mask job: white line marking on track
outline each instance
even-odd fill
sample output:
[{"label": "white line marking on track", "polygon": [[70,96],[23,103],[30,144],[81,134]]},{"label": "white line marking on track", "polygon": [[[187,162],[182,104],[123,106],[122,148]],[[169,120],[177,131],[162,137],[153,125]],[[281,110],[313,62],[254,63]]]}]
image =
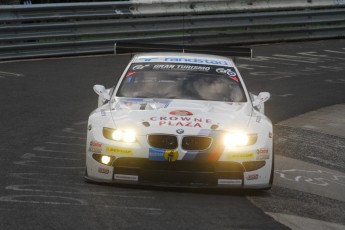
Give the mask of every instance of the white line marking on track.
[{"label": "white line marking on track", "polygon": [[344,58],[332,57],[331,57],[327,55],[317,55],[317,53],[315,52],[302,52],[297,54],[308,56],[315,57],[319,57],[323,59],[324,60],[333,60],[331,59],[335,60],[333,59],[338,60],[345,60]]},{"label": "white line marking on track", "polygon": [[44,159],[61,160],[77,161],[81,161],[83,159],[79,159],[65,158],[54,157],[40,156],[35,155],[37,154],[30,153],[26,153],[20,157],[23,159],[41,158]]},{"label": "white line marking on track", "polygon": [[21,74],[8,72],[0,71],[0,75],[2,75],[2,77],[7,77],[5,76],[12,77],[22,77],[25,75]]},{"label": "white line marking on track", "polygon": [[275,69],[275,67],[266,66],[258,65],[243,64],[239,64],[241,65],[238,65],[238,68],[253,70],[254,69],[260,68]]},{"label": "white line marking on track", "polygon": [[294,94],[291,94],[287,93],[289,94],[275,95],[272,94],[272,96],[285,97],[294,96]]},{"label": "white line marking on track", "polygon": [[25,160],[21,161],[13,161],[14,164],[18,165],[34,167],[46,168],[59,169],[85,169],[85,166],[80,167],[78,166],[59,166],[61,167],[51,166],[36,165],[34,164],[38,162],[37,161]]},{"label": "white line marking on track", "polygon": [[336,53],[341,54],[345,54],[345,52],[336,51],[332,50],[324,50],[325,52]]},{"label": "white line marking on track", "polygon": [[[94,189],[98,191],[98,188],[91,184],[85,183],[77,183],[72,181],[70,182],[67,181],[66,178],[70,178],[75,179],[76,175],[75,173],[68,174],[56,173],[32,173],[14,172],[8,174],[12,177],[14,177],[19,179],[23,179],[27,182],[28,180],[35,181],[40,181],[40,185],[42,181],[46,182],[45,185],[50,186],[57,186],[57,184],[75,186],[79,189],[83,187],[88,190],[89,193],[91,189]],[[126,195],[131,194],[137,194],[141,195],[146,194],[151,194],[154,192],[147,190],[135,190],[131,189],[123,191],[125,189],[121,189],[121,191],[116,190],[112,190],[110,194],[122,194]],[[85,171],[80,171],[80,175],[84,175]],[[55,180],[51,180],[48,178],[44,178],[46,177],[50,177],[54,179]],[[57,178],[65,178],[62,180],[57,180]],[[102,193],[103,192],[96,192],[98,193]]]},{"label": "white line marking on track", "polygon": [[76,146],[80,146],[85,147],[85,144],[73,144],[69,143],[55,142],[45,142],[46,144],[57,145],[61,145]]},{"label": "white line marking on track", "polygon": [[83,154],[85,153],[80,153],[68,151],[55,150],[51,150],[44,148],[46,147],[36,146],[38,147],[34,147],[33,150],[36,151],[45,152],[60,153],[75,154]]},{"label": "white line marking on track", "polygon": [[297,66],[298,64],[293,63],[281,62],[273,61],[269,60],[273,58],[270,57],[262,56],[257,56],[257,57],[252,59],[252,61],[263,62],[273,63],[277,64],[286,65],[293,66]]},{"label": "white line marking on track", "polygon": [[[25,203],[38,204],[58,205],[88,205],[88,203],[86,201],[79,199],[68,197],[55,196],[35,195],[10,195],[8,196],[4,196],[0,197],[0,201],[5,202]],[[27,198],[40,199],[64,199],[70,201],[74,201],[78,203],[63,202],[51,201],[26,200],[28,199]],[[26,198],[26,199],[22,200],[20,199],[22,198]]]},{"label": "white line marking on track", "polygon": [[87,121],[82,121],[78,122],[72,124],[74,125],[85,125],[89,122]]},{"label": "white line marking on track", "polygon": [[[86,206],[90,205],[87,201],[80,199],[68,197],[56,196],[34,195],[7,195],[9,196],[4,196],[0,197],[0,202],[26,203],[33,204],[57,205],[69,205],[82,206]],[[145,207],[128,206],[112,205],[97,205],[91,204],[92,206],[110,208],[134,210],[149,211],[161,211],[163,210],[159,208]],[[66,202],[54,201],[48,201],[49,199],[52,200],[66,200]],[[33,200],[28,200],[28,198],[30,198]]]},{"label": "white line marking on track", "polygon": [[[308,63],[315,64],[320,62],[324,62],[323,59],[322,59],[318,56],[307,57],[301,56],[289,55],[279,54],[275,54],[272,56],[282,58],[286,58],[286,60],[298,62],[304,63]],[[299,53],[297,54],[301,54],[303,53]]]},{"label": "white line marking on track", "polygon": [[311,156],[305,156],[311,159],[313,159],[328,165],[337,166],[343,167],[344,165],[342,164],[334,163],[327,160],[322,159],[317,157]]},{"label": "white line marking on track", "polygon": [[273,81],[283,79],[290,78],[293,76],[282,76],[273,78],[269,79]]},{"label": "white line marking on track", "polygon": [[279,57],[279,54],[278,57],[273,57],[277,55],[273,55],[272,57],[267,57],[268,59],[279,60],[287,62],[289,61],[291,62],[306,63],[315,64],[319,62],[312,61],[308,61],[298,60],[286,58]]},{"label": "white line marking on track", "polygon": [[[125,209],[134,210],[151,211],[156,211],[160,212],[163,210],[159,208],[142,207],[134,207],[124,206],[108,205],[95,205],[93,206],[100,207],[110,208]],[[148,214],[150,214],[149,212]],[[156,214],[158,214],[157,212]]]},{"label": "white line marking on track", "polygon": [[[105,196],[110,197],[108,196],[117,197],[127,198],[146,199],[155,199],[155,197],[153,196],[147,196],[125,195],[117,194],[102,192],[83,191],[79,188],[67,187],[64,186],[48,185],[26,184],[24,185],[12,185],[6,186],[6,190],[20,191],[33,192],[44,192],[51,193],[72,194],[93,195],[101,196]],[[78,190],[76,191],[63,191],[63,189],[70,190]],[[49,189],[46,188],[51,188]]]},{"label": "white line marking on track", "polygon": [[343,79],[332,80],[330,79],[326,79],[325,82],[332,83],[339,83],[344,84],[345,82],[345,80]]},{"label": "white line marking on track", "polygon": [[[302,177],[303,181],[314,185],[323,186],[328,186],[330,182],[338,185],[345,186],[345,176],[341,175],[333,174],[335,173],[319,170],[312,170],[292,169],[288,169],[284,170],[275,170],[275,173],[279,174],[281,179],[285,179],[291,181],[299,182]],[[304,174],[302,175],[297,175],[299,174]]]},{"label": "white line marking on track", "polygon": [[344,67],[334,66],[318,66],[321,68],[326,69],[330,71],[336,71],[336,72],[340,71],[344,71],[345,69]]},{"label": "white line marking on track", "polygon": [[71,139],[77,139],[86,140],[86,138],[79,137],[73,136],[67,136],[55,135],[54,137],[62,138]]},{"label": "white line marking on track", "polygon": [[78,134],[85,136],[86,134],[86,132],[77,132],[73,131],[76,129],[72,128],[66,128],[61,131],[66,132],[72,134],[77,134],[80,135]]}]

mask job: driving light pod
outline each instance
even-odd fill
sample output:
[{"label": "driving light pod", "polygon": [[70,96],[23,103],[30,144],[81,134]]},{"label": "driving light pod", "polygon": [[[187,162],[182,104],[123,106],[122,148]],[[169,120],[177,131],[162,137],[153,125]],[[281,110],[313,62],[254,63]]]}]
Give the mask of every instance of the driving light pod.
[{"label": "driving light pod", "polygon": [[92,155],[93,159],[100,163],[104,165],[111,166],[115,160],[117,158],[114,156],[109,156],[95,153],[95,154]]},{"label": "driving light pod", "polygon": [[108,165],[111,160],[111,157],[107,156],[102,156],[101,158],[101,162],[106,165]]},{"label": "driving light pod", "polygon": [[132,143],[136,141],[136,135],[134,131],[132,130],[121,130],[108,128],[104,127],[103,130],[103,136],[108,139],[112,140],[125,142],[130,143]]},{"label": "driving light pod", "polygon": [[238,132],[234,133],[229,133],[224,136],[224,145],[227,147],[246,146],[255,144],[257,140],[257,135],[255,134],[247,134],[243,132]]}]

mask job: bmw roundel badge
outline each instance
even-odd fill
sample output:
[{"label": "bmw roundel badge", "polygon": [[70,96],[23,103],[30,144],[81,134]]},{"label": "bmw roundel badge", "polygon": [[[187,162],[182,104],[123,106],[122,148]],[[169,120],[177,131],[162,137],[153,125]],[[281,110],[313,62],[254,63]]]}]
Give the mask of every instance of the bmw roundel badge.
[{"label": "bmw roundel badge", "polygon": [[184,130],[182,129],[178,129],[175,131],[179,134],[185,133],[184,132]]}]

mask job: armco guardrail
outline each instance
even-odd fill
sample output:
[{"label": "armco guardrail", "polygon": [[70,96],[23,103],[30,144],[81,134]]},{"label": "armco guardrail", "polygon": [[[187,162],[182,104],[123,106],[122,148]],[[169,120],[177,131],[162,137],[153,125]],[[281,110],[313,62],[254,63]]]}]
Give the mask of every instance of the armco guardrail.
[{"label": "armco guardrail", "polygon": [[172,0],[160,1],[150,1],[114,2],[91,3],[24,5],[0,6],[0,60],[4,60],[39,57],[110,53],[113,52],[113,46],[116,41],[131,41],[155,43],[209,45],[216,44],[233,45],[254,43],[290,41],[304,39],[317,39],[345,37],[345,0],[308,0],[304,1],[290,0],[276,0],[258,1],[233,0],[223,1],[213,0],[203,1],[189,0],[181,1]]}]

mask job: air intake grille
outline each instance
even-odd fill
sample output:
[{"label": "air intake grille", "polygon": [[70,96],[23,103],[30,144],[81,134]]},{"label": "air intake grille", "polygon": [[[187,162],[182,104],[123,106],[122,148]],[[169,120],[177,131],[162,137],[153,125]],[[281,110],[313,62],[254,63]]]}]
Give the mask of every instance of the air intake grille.
[{"label": "air intake grille", "polygon": [[182,141],[182,148],[185,150],[204,150],[210,147],[211,143],[212,143],[212,139],[211,137],[201,136],[185,136]]},{"label": "air intake grille", "polygon": [[149,135],[148,137],[148,141],[151,146],[155,148],[166,149],[175,149],[179,146],[178,145],[177,137],[173,135],[167,135],[155,134],[153,135]]}]

